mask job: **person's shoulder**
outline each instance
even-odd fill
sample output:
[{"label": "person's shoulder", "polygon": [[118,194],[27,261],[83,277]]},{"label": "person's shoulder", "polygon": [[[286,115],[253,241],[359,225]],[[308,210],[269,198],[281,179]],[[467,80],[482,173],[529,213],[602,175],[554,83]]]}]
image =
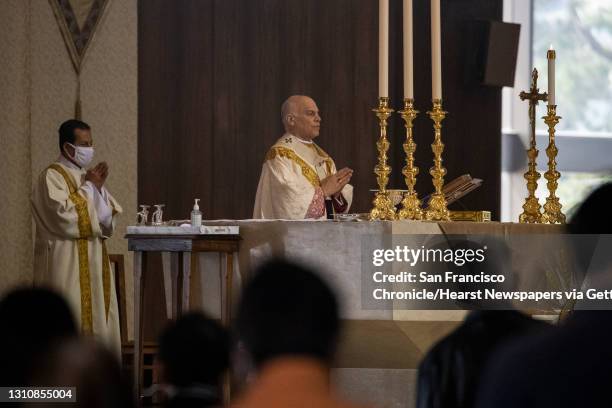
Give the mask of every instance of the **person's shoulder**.
[{"label": "person's shoulder", "polygon": [[72,170],[65,165],[58,161],[56,161],[45,167],[41,172],[39,176],[39,184],[44,185],[48,188],[52,186],[56,188],[64,189],[69,188],[78,188],[75,180],[79,179],[78,175]]},{"label": "person's shoulder", "polygon": [[267,152],[266,154],[265,161],[269,161],[271,160],[285,158],[289,158],[295,154],[293,150],[283,146],[272,146]]},{"label": "person's shoulder", "polygon": [[498,349],[488,365],[488,373],[497,378],[505,378],[506,381],[523,380],[519,378],[539,377],[542,371],[547,371],[551,365],[557,365],[567,353],[563,351],[565,345],[560,332],[558,328],[552,327],[550,329],[526,335],[517,336],[504,344]]},{"label": "person's shoulder", "polygon": [[294,149],[299,142],[296,140],[295,136],[294,136],[290,134],[285,134],[279,138],[272,146],[271,148],[275,148],[282,147],[290,149]]},{"label": "person's shoulder", "polygon": [[53,162],[45,167],[39,174],[39,177],[42,179],[52,178],[63,179],[63,173],[67,172],[67,169],[61,163],[57,162]]},{"label": "person's shoulder", "polygon": [[516,317],[518,324],[523,326],[527,330],[531,330],[540,331],[555,328],[552,324],[545,320],[535,318],[529,315],[518,312]]},{"label": "person's shoulder", "polygon": [[297,155],[295,151],[296,143],[298,143],[295,139],[295,137],[289,134],[285,134],[276,141],[268,150],[266,154],[265,161],[269,161],[275,159],[291,159]]},{"label": "person's shoulder", "polygon": [[266,160],[269,159],[269,155],[274,155],[274,152],[279,152],[277,151],[284,149],[282,148],[288,149],[286,148],[291,149],[293,141],[291,136],[284,135],[278,139],[270,146],[266,152]]},{"label": "person's shoulder", "polygon": [[447,361],[449,357],[454,354],[463,346],[465,333],[464,324],[462,324],[446,336],[439,340],[431,347],[419,365],[419,369],[426,371],[438,366],[443,361]]},{"label": "person's shoulder", "polygon": [[[534,343],[533,338],[524,338],[506,344],[496,351],[483,369],[482,383],[479,389],[476,406],[478,408],[483,408],[491,406],[501,407],[521,406],[525,403],[524,398],[532,392],[533,380],[539,377],[540,365],[532,360],[534,356],[527,351],[527,347],[533,347]],[[540,342],[535,340],[535,344]]]},{"label": "person's shoulder", "polygon": [[532,332],[537,333],[554,327],[546,321],[534,318],[529,315],[516,310],[509,310],[507,311],[491,311],[487,313],[484,313],[483,323],[489,331],[500,331],[504,333],[510,333],[515,335],[519,335],[527,332],[531,333]]}]

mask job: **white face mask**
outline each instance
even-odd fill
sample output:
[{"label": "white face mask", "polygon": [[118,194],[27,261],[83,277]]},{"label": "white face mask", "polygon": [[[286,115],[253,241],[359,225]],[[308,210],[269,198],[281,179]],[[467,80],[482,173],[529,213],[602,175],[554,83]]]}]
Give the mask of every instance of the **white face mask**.
[{"label": "white face mask", "polygon": [[75,149],[74,157],[71,157],[76,163],[78,165],[82,168],[88,167],[91,163],[93,159],[94,155],[94,148],[92,147],[79,146],[75,146],[69,143],[67,143]]}]

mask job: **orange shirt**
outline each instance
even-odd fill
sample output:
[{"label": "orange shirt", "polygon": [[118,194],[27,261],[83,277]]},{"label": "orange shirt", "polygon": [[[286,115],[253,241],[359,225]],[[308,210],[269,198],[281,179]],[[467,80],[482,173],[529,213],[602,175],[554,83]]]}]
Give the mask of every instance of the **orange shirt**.
[{"label": "orange shirt", "polygon": [[357,408],[360,406],[339,399],[330,389],[329,380],[329,369],[324,365],[315,359],[303,357],[287,357],[273,360],[263,366],[257,378],[247,389],[246,393],[234,404],[235,408]]}]

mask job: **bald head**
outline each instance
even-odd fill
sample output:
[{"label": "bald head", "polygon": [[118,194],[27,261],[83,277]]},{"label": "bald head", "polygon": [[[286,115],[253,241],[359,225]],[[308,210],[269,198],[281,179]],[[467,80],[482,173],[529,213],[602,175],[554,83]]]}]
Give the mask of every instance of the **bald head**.
[{"label": "bald head", "polygon": [[319,115],[319,111],[317,106],[313,99],[307,96],[301,95],[292,95],[282,104],[281,111],[281,116],[285,131],[305,140],[311,140],[318,136],[320,127],[321,119]]},{"label": "bald head", "polygon": [[299,112],[300,108],[309,103],[315,104],[314,102],[310,97],[303,95],[292,95],[284,101],[281,107],[281,118],[284,124],[286,123],[286,116],[289,114],[295,114]]}]

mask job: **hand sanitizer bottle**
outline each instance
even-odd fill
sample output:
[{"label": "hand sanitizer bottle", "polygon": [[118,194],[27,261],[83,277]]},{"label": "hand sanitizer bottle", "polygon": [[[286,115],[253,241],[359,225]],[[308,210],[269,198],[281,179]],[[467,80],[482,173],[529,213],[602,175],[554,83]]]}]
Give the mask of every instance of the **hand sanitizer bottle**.
[{"label": "hand sanitizer bottle", "polygon": [[202,214],[200,210],[199,211],[199,206],[198,204],[200,200],[201,199],[195,199],[195,203],[193,207],[193,209],[191,213],[191,223],[192,227],[200,227],[202,223]]}]

